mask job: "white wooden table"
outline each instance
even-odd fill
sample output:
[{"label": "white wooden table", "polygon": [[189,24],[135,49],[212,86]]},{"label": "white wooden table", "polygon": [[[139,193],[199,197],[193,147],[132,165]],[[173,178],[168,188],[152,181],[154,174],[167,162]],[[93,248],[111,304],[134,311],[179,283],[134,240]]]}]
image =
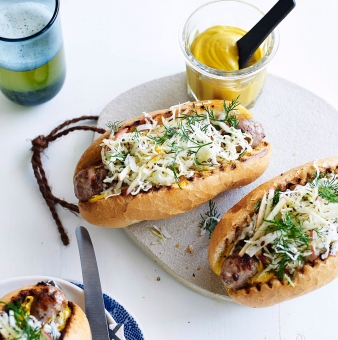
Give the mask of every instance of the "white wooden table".
[{"label": "white wooden table", "polygon": [[[0,93],[0,177],[2,192],[0,199],[1,232],[0,263],[0,280],[18,276],[38,274],[81,281],[81,270],[75,235],[75,227],[81,223],[88,228],[95,246],[103,290],[129,308],[139,321],[148,339],[268,339],[321,340],[336,339],[336,307],[338,303],[338,280],[311,294],[270,308],[257,310],[245,308],[235,304],[218,302],[198,294],[179,283],[139,250],[121,230],[110,230],[92,226],[59,207],[59,215],[71,239],[70,245],[66,247],[61,243],[55,224],[39,191],[30,163],[31,140],[41,134],[47,135],[50,131],[65,120],[85,115],[99,115],[109,102],[122,93],[147,81],[184,71],[184,63],[177,41],[177,29],[183,15],[190,7],[200,3],[194,0],[144,1],[101,0],[100,2],[67,0],[60,3],[67,64],[67,77],[63,89],[53,100],[41,106],[26,108],[13,104]],[[295,9],[280,25],[280,49],[269,67],[268,72],[294,82],[321,97],[338,110],[338,45],[334,37],[338,30],[338,3],[334,0],[299,0]],[[75,132],[49,146],[42,159],[55,196],[76,203],[72,185],[72,173],[79,157],[92,140],[92,132]],[[272,0],[255,0],[255,4],[267,11],[276,2]],[[337,145],[327,145],[334,150]]]}]

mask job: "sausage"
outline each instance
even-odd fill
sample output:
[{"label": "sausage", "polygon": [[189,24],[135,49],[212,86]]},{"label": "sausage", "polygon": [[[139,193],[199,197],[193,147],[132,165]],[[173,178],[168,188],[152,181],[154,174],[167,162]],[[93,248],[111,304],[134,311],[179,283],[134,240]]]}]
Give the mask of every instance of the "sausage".
[{"label": "sausage", "polygon": [[93,196],[99,194],[103,191],[103,181],[109,172],[102,166],[92,166],[82,170],[74,177],[74,192],[77,198],[81,201],[87,201]]},{"label": "sausage", "polygon": [[264,138],[265,136],[264,128],[263,128],[262,124],[252,119],[247,119],[245,120],[241,120],[238,125],[237,127],[246,133],[251,135],[253,139],[252,144],[252,148],[253,148],[257,147]]},{"label": "sausage", "polygon": [[35,297],[32,303],[30,313],[43,323],[47,323],[50,319],[55,319],[56,315],[63,311],[67,307],[68,301],[63,291],[56,287],[50,285],[46,285],[42,290],[41,289]]},{"label": "sausage", "polygon": [[257,267],[258,261],[257,259],[246,254],[241,257],[237,253],[226,258],[223,264],[220,276],[222,281],[227,288],[235,289],[240,289],[244,287],[249,279],[255,275],[258,271]]}]

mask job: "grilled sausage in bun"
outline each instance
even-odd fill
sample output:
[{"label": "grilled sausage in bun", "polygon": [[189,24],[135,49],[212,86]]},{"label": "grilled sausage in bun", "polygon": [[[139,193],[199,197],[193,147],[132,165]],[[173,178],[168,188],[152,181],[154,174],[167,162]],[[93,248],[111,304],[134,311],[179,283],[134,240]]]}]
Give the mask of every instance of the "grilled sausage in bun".
[{"label": "grilled sausage in bun", "polygon": [[267,307],[310,292],[328,283],[338,276],[338,257],[336,253],[338,248],[338,178],[336,174],[338,169],[338,157],[308,163],[293,169],[261,185],[246,196],[224,215],[212,234],[209,247],[209,262],[214,272],[219,275],[227,291],[232,299],[242,305],[253,307]]},{"label": "grilled sausage in bun", "polygon": [[88,321],[85,314],[79,306],[74,303],[69,301],[62,290],[55,286],[44,282],[40,282],[35,285],[25,287],[11,292],[0,299],[0,339],[6,339],[10,340],[14,339],[59,340],[91,340],[92,338]]},{"label": "grilled sausage in bun", "polygon": [[89,222],[97,226],[120,228],[145,220],[153,220],[171,217],[193,209],[224,191],[247,185],[259,177],[266,169],[270,160],[270,144],[263,140],[265,134],[261,124],[253,120],[249,111],[235,101],[229,102],[218,100],[195,102],[175,106],[169,109],[152,112],[122,123],[116,122],[110,124],[111,129],[94,142],[85,152],[77,164],[74,176],[74,190],[79,202],[78,206],[82,217]]}]

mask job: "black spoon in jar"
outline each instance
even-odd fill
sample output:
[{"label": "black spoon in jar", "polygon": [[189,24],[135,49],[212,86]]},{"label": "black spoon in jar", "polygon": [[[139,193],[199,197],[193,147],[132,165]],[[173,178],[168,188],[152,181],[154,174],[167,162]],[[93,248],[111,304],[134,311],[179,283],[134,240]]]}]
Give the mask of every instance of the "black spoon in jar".
[{"label": "black spoon in jar", "polygon": [[250,59],[258,48],[268,36],[276,27],[292,10],[296,5],[295,0],[279,0],[261,20],[240,39],[237,42],[238,51],[239,55],[239,69],[245,68]]}]

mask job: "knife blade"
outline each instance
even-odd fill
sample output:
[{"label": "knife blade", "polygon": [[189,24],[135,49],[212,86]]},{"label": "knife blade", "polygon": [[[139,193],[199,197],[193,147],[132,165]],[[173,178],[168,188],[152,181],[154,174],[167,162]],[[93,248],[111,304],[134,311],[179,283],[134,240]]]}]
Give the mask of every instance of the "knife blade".
[{"label": "knife blade", "polygon": [[109,340],[107,321],[106,316],[101,285],[97,263],[93,245],[88,230],[80,225],[76,230],[76,234],[79,251],[82,270],[83,282],[84,287],[85,307],[86,315],[89,322],[92,334],[92,338],[96,340]]}]

